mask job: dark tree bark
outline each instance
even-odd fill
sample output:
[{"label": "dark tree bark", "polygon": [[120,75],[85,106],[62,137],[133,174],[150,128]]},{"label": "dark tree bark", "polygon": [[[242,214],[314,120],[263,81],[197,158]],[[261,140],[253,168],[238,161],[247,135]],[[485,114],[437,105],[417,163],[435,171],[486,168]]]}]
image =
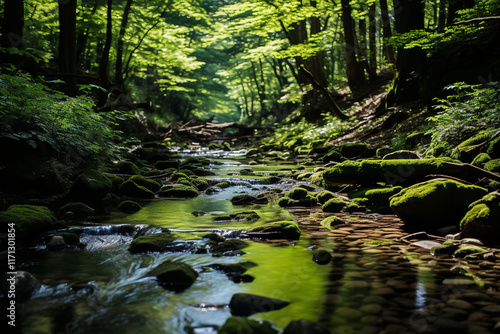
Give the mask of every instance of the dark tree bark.
[{"label": "dark tree bark", "polygon": [[127,0],[124,10],[118,38],[117,49],[116,63],[115,70],[115,85],[121,89],[124,85],[123,66],[124,41],[125,37],[126,28],[128,24],[128,19],[132,3],[133,0]]},{"label": "dark tree bark", "polygon": [[376,35],[376,27],[375,14],[376,6],[374,2],[373,4],[369,6],[368,16],[369,24],[369,48],[370,52],[369,59],[369,76],[370,80],[374,80],[377,75],[377,58]]},{"label": "dark tree bark", "polygon": [[70,95],[76,95],[76,80],[75,76],[77,73],[76,48],[76,16],[77,0],[59,1],[59,27],[60,31],[59,40],[59,71],[64,74],[69,74],[68,78],[66,81]]},{"label": "dark tree bark", "polygon": [[365,83],[365,79],[364,72],[356,57],[355,46],[356,40],[355,31],[351,14],[352,10],[348,0],[341,0],[342,8],[342,19],[344,31],[345,47],[346,58],[347,62],[346,67],[346,74],[349,86],[352,92],[355,93],[361,89]]},{"label": "dark tree bark", "polygon": [[386,41],[392,37],[392,32],[387,0],[380,0],[380,5],[382,24],[382,28],[384,43],[384,50],[386,54],[387,60],[390,64],[395,65],[395,54],[394,49],[391,45],[387,45]]},{"label": "dark tree bark", "polygon": [[3,25],[1,31],[2,35],[0,41],[2,47],[12,47],[20,49],[22,48],[23,35],[24,19],[24,0],[5,0],[4,4],[4,8]]},{"label": "dark tree bark", "polygon": [[109,87],[110,83],[109,70],[109,54],[111,46],[112,38],[112,6],[113,0],[107,0],[107,16],[106,37],[105,44],[103,49],[101,58],[99,66],[99,75],[101,84],[105,87]]}]

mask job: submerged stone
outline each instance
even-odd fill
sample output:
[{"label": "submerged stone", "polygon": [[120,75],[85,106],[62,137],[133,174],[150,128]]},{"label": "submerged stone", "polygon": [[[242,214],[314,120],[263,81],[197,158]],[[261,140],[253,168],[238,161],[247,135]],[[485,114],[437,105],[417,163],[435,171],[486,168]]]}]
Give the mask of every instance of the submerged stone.
[{"label": "submerged stone", "polygon": [[290,302],[272,298],[252,294],[244,293],[237,293],[232,296],[229,305],[232,314],[239,316],[248,316],[256,313],[267,312],[278,310],[282,309],[290,304]]},{"label": "submerged stone", "polygon": [[273,326],[269,322],[263,321],[259,321],[248,319],[244,317],[233,316],[227,319],[223,326],[218,330],[218,334],[241,334],[245,333],[266,334],[276,334],[279,332],[271,327]]},{"label": "submerged stone", "polygon": [[418,229],[427,228],[437,229],[440,227],[457,224],[467,211],[468,205],[480,198],[487,193],[486,189],[472,185],[468,185],[449,179],[435,179],[414,185],[404,189],[397,194],[391,197],[390,204],[391,209],[403,220],[410,226]]},{"label": "submerged stone", "polygon": [[211,253],[216,256],[228,256],[245,254],[240,250],[249,246],[248,242],[238,239],[229,239],[231,240],[226,240],[218,244],[214,245],[209,249]]},{"label": "submerged stone", "polygon": [[174,262],[167,260],[162,263],[157,267],[150,271],[146,276],[155,276],[160,285],[166,289],[177,292],[183,291],[190,287],[196,280],[199,274],[190,266],[184,263]]},{"label": "submerged stone", "polygon": [[326,329],[318,324],[308,320],[303,319],[299,320],[295,320],[290,322],[284,330],[282,334],[330,334],[330,331]]},{"label": "submerged stone", "polygon": [[326,250],[322,249],[318,249],[313,251],[313,256],[312,258],[314,262],[321,265],[324,265],[329,264],[332,258],[331,253]]}]

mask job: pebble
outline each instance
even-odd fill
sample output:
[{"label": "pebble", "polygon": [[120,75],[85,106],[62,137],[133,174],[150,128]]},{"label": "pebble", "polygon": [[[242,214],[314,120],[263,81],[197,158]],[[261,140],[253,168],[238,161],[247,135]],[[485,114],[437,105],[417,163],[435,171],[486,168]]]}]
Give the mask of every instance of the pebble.
[{"label": "pebble", "polygon": [[360,289],[367,288],[370,286],[368,282],[364,281],[360,281],[352,280],[354,281],[349,281],[345,282],[343,286],[348,289]]},{"label": "pebble", "polygon": [[381,313],[383,309],[381,305],[377,304],[367,304],[362,306],[358,309],[362,312],[366,314],[375,315]]},{"label": "pebble", "polygon": [[458,299],[450,299],[447,303],[447,305],[453,308],[464,310],[473,310],[475,307],[470,303],[466,301]]},{"label": "pebble", "polygon": [[481,311],[486,313],[491,314],[495,316],[499,316],[500,314],[500,305],[491,305],[483,307]]},{"label": "pebble", "polygon": [[388,334],[398,334],[405,333],[409,330],[406,327],[398,324],[390,324],[385,327],[385,332]]},{"label": "pebble", "polygon": [[336,315],[348,320],[356,320],[362,317],[363,315],[361,311],[352,308],[344,307],[340,307],[335,310]]},{"label": "pebble", "polygon": [[477,284],[472,280],[471,279],[459,278],[455,278],[453,279],[446,279],[442,281],[442,284],[446,286],[446,285],[453,286],[468,286]]},{"label": "pebble", "polygon": [[433,323],[433,325],[439,332],[440,333],[448,333],[453,334],[466,333],[467,329],[462,326],[459,322],[455,320],[442,317],[438,317]]}]

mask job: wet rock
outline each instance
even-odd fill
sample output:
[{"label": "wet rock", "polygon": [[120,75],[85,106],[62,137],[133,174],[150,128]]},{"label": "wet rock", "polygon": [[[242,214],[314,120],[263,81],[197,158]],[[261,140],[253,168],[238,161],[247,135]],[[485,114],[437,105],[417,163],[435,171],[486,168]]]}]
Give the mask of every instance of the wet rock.
[{"label": "wet rock", "polygon": [[29,205],[10,205],[6,211],[0,211],[0,225],[5,226],[12,223],[15,227],[16,233],[16,243],[20,243],[32,240],[38,237],[43,233],[54,228],[57,220],[52,211],[45,206]]},{"label": "wet rock", "polygon": [[381,313],[383,309],[381,305],[377,304],[365,304],[358,309],[365,314],[376,315]]},{"label": "wet rock", "polygon": [[471,204],[468,211],[460,222],[461,232],[461,236],[464,238],[477,238],[482,240],[485,242],[495,244],[500,244],[497,237],[500,233],[500,192],[496,191],[488,194],[479,200]]},{"label": "wet rock", "polygon": [[63,216],[69,212],[73,212],[73,219],[84,219],[90,216],[94,216],[95,210],[89,206],[81,202],[72,202],[65,205],[60,208],[58,214],[59,216]]},{"label": "wet rock", "polygon": [[475,307],[470,303],[466,301],[458,299],[450,299],[449,301],[448,299],[447,305],[451,307],[463,310],[473,310]]},{"label": "wet rock", "polygon": [[335,314],[345,319],[353,321],[354,320],[360,319],[363,315],[364,314],[360,311],[353,308],[345,307],[340,307],[336,309]]},{"label": "wet rock", "polygon": [[237,293],[232,296],[229,305],[232,315],[244,316],[248,316],[256,313],[267,312],[278,310],[283,308],[290,304],[289,302],[281,300],[257,295],[244,293]]},{"label": "wet rock", "polygon": [[326,218],[321,221],[321,226],[322,226],[328,229],[332,230],[332,228],[338,225],[342,225],[346,223],[341,219],[335,216],[331,216]]},{"label": "wet rock", "polygon": [[332,258],[331,253],[323,249],[318,249],[313,251],[313,256],[312,258],[314,262],[321,265],[324,265],[329,264]]},{"label": "wet rock", "polygon": [[155,234],[140,236],[134,239],[131,243],[128,250],[133,254],[139,253],[154,252],[162,252],[167,251],[169,246],[171,246],[175,238],[171,234],[165,233],[157,233]]},{"label": "wet rock", "polygon": [[330,331],[324,328],[318,324],[308,320],[303,319],[299,320],[295,320],[290,322],[284,330],[282,334],[330,334]]},{"label": "wet rock", "polygon": [[49,241],[47,244],[47,249],[54,251],[65,249],[67,246],[67,245],[62,236],[53,236]]},{"label": "wet rock", "polygon": [[489,305],[484,307],[480,310],[483,312],[489,314],[493,316],[500,316],[500,305]]},{"label": "wet rock", "polygon": [[390,202],[390,207],[408,226],[420,229],[425,228],[435,228],[458,223],[465,213],[469,204],[475,201],[486,193],[486,189],[471,185],[466,185],[456,181],[447,179],[436,179],[413,185],[404,189],[396,195],[392,196]]},{"label": "wet rock", "polygon": [[74,200],[82,202],[90,205],[98,203],[110,192],[112,185],[111,181],[102,173],[96,170],[90,170],[81,174],[76,178],[71,187],[70,191],[70,195]]},{"label": "wet rock", "polygon": [[241,334],[245,333],[272,334],[276,334],[279,332],[271,327],[273,326],[269,322],[263,321],[258,321],[249,319],[242,317],[233,316],[227,319],[223,326],[219,329],[218,334]]},{"label": "wet rock", "polygon": [[260,198],[246,194],[242,195],[237,195],[232,197],[230,201],[234,205],[240,205],[259,204],[266,204],[268,203],[268,199],[264,197]]},{"label": "wet rock", "polygon": [[230,256],[241,255],[245,253],[240,250],[249,246],[248,242],[238,239],[230,239],[218,244],[214,245],[210,248],[210,252],[215,256]]},{"label": "wet rock", "polygon": [[198,196],[199,194],[198,190],[195,187],[187,185],[173,185],[169,186],[164,186],[160,191],[159,196],[162,197],[188,198],[190,198]]},{"label": "wet rock", "polygon": [[207,234],[202,237],[203,239],[207,239],[211,241],[218,242],[216,243],[224,242],[225,240],[225,238],[215,233],[211,233]]},{"label": "wet rock", "polygon": [[124,200],[126,201],[122,201],[118,206],[118,210],[125,213],[131,213],[139,211],[141,208],[141,207],[137,202],[129,200]]},{"label": "wet rock", "polygon": [[246,234],[251,237],[254,237],[264,239],[299,239],[301,233],[299,228],[297,224],[293,221],[277,221],[279,222],[268,223],[257,226],[247,231]]},{"label": "wet rock", "polygon": [[324,212],[328,212],[337,213],[342,211],[349,203],[345,200],[341,198],[337,197],[328,200],[322,207],[322,208]]},{"label": "wet rock", "polygon": [[41,281],[34,276],[30,273],[26,271],[17,271],[15,275],[4,274],[1,286],[5,297],[7,296],[7,293],[10,289],[11,284],[15,282],[15,294],[16,302],[19,301],[19,302],[24,301],[29,299],[35,291],[39,289],[42,285]]},{"label": "wet rock", "polygon": [[145,177],[141,175],[135,175],[131,177],[128,180],[133,182],[140,186],[142,186],[148,189],[153,192],[155,192],[159,191],[161,187],[160,183],[151,179]]},{"label": "wet rock", "polygon": [[194,283],[198,276],[198,274],[193,268],[188,265],[184,263],[174,262],[167,260],[162,263],[147,274],[148,277],[155,276],[160,285],[165,288],[172,291],[179,292],[183,291],[190,287]]},{"label": "wet rock", "polygon": [[141,186],[130,180],[127,180],[121,184],[118,190],[119,195],[124,196],[135,198],[150,199],[154,198],[154,193],[150,190],[143,186]]},{"label": "wet rock", "polygon": [[80,239],[78,235],[79,234],[68,232],[59,232],[57,235],[62,237],[64,241],[67,245],[74,246],[80,244]]}]

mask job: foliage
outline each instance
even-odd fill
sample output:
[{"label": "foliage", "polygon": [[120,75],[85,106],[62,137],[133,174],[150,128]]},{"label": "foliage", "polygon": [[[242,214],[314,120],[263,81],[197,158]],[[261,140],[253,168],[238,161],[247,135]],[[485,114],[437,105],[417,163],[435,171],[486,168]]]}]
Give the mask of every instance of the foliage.
[{"label": "foliage", "polygon": [[[25,143],[35,149],[42,147],[54,151],[59,158],[66,158],[69,154],[84,157],[87,162],[97,163],[109,160],[109,155],[114,153],[113,141],[120,140],[119,132],[111,129],[115,114],[104,117],[93,112],[94,103],[84,95],[73,98],[47,87],[48,83],[38,82],[25,73],[15,76],[0,73],[0,138],[7,138]],[[90,90],[90,86],[80,86],[81,91]]]},{"label": "foliage", "polygon": [[477,133],[481,130],[500,128],[500,114],[497,112],[500,107],[500,85],[497,81],[486,86],[475,85],[471,85],[462,82],[444,87],[453,93],[444,99],[435,99],[438,104],[434,107],[438,110],[438,114],[427,119],[431,125],[429,132],[432,136],[432,141],[428,151],[438,151],[445,155],[449,155],[454,148],[465,139]]}]

